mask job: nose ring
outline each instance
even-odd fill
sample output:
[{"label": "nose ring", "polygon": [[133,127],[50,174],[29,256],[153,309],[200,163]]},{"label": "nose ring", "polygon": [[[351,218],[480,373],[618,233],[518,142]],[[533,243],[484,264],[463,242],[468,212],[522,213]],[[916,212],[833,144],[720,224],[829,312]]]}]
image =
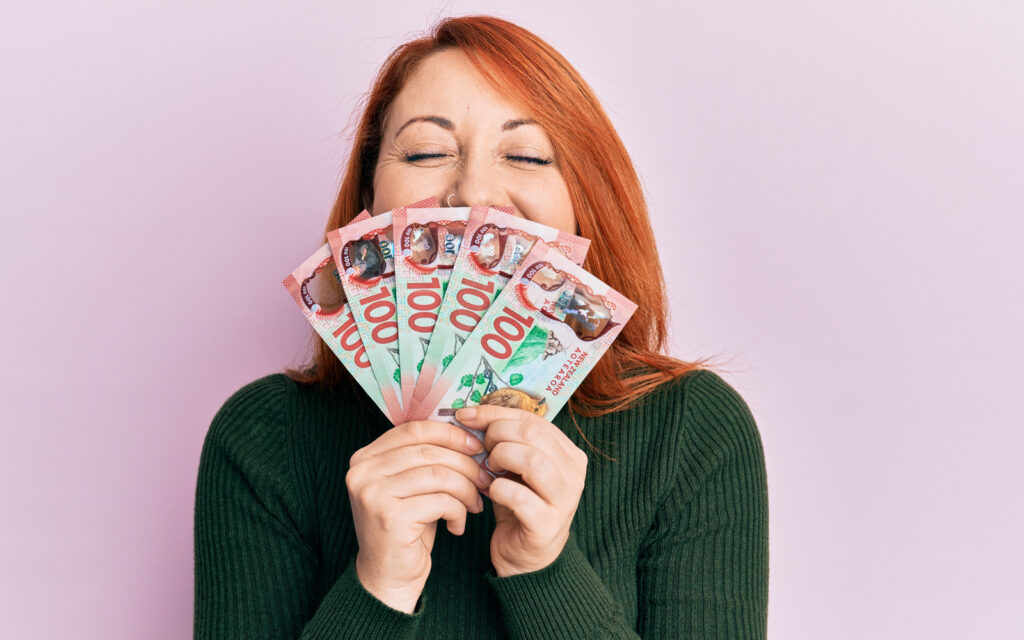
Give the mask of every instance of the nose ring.
[{"label": "nose ring", "polygon": [[448,207],[452,207],[452,203],[451,201],[455,194],[453,192],[451,195],[450,193],[446,200],[446,203]]}]

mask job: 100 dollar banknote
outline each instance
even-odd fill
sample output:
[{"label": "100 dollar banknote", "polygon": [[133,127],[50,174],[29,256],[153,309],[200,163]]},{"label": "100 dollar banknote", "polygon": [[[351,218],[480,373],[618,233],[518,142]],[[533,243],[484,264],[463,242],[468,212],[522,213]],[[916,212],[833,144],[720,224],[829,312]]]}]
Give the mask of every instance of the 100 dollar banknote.
[{"label": "100 dollar banknote", "polygon": [[400,380],[403,407],[408,415],[412,405],[414,389],[426,352],[455,262],[459,252],[471,209],[467,207],[446,208],[412,208],[395,210],[393,214],[393,234],[396,247],[396,291],[399,334]]},{"label": "100 dollar banknote", "polygon": [[438,377],[449,366],[468,337],[519,266],[536,244],[545,244],[563,253],[574,263],[582,264],[590,245],[589,240],[516,216],[510,212],[492,207],[486,210],[475,208],[470,215],[464,238],[438,317],[417,381],[409,414],[409,418],[423,418],[429,415],[430,407],[423,406],[423,401],[431,392]]},{"label": "100 dollar banknote", "polygon": [[330,232],[327,236],[343,287],[350,305],[379,389],[386,408],[385,413],[394,425],[403,421],[404,413],[401,403],[398,340],[397,310],[395,298],[394,249],[392,234],[392,212],[386,212]]},{"label": "100 dollar banknote", "polygon": [[[376,382],[349,304],[345,300],[345,295],[329,244],[325,243],[312,255],[283,280],[284,285],[308,321],[374,403],[386,414],[386,408]],[[365,210],[352,221],[358,221],[371,217]]]},{"label": "100 dollar banknote", "polygon": [[[455,420],[454,413],[459,408],[481,404],[491,404],[518,408],[552,420],[614,340],[636,309],[636,305],[547,244],[538,243],[522,262],[516,272],[419,405],[419,410],[428,412],[429,419],[447,421],[464,427]],[[483,441],[484,433],[466,428]],[[475,457],[479,462],[486,456],[486,452]]]}]

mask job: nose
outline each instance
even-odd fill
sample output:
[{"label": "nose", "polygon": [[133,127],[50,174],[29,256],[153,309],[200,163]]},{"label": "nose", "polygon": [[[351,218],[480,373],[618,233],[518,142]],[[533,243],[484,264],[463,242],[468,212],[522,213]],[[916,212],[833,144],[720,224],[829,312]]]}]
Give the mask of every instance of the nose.
[{"label": "nose", "polygon": [[475,159],[469,159],[461,163],[446,196],[442,198],[442,203],[451,206],[466,206],[489,205],[495,206],[510,205],[504,190],[499,173],[493,163],[483,158],[479,157]]}]

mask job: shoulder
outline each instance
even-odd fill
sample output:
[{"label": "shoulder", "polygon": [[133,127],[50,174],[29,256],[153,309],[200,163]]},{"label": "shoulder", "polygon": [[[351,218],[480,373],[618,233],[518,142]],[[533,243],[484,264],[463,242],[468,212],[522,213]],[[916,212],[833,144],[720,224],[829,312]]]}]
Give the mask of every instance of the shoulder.
[{"label": "shoulder", "polygon": [[266,435],[282,426],[287,408],[297,391],[297,384],[283,374],[272,374],[258,379],[245,385],[233,393],[224,403],[214,417],[207,435],[207,441],[244,438],[260,435]]},{"label": "shoulder", "polygon": [[249,478],[250,484],[284,485],[290,483],[296,450],[296,407],[301,391],[298,384],[282,373],[265,376],[247,384],[236,391],[227,399],[214,416],[205,437],[200,462],[200,475],[207,468],[224,468],[225,464]]},{"label": "shoulder", "polygon": [[734,421],[743,422],[747,419],[752,419],[749,407],[738,391],[720,375],[708,369],[697,369],[682,375],[657,387],[640,400],[633,409],[646,413],[652,410],[659,413],[666,413],[675,418],[706,419],[708,412],[724,412]]},{"label": "shoulder", "polygon": [[686,467],[690,473],[703,475],[726,465],[738,464],[749,469],[764,469],[764,453],[760,434],[753,414],[748,404],[734,387],[715,372],[708,370],[700,370],[689,375],[685,385],[682,418],[682,455],[686,461]]},{"label": "shoulder", "polygon": [[[200,457],[196,494],[197,506],[255,499],[280,523],[290,529],[308,531],[312,512],[303,496],[306,492],[305,484],[299,481],[296,471],[297,446],[293,406],[300,386],[282,373],[260,378],[238,389],[224,403],[214,417],[207,432]],[[232,517],[243,517],[236,511]]]},{"label": "shoulder", "polygon": [[306,485],[321,466],[332,464],[332,456],[350,456],[353,450],[373,439],[375,433],[383,431],[387,422],[383,416],[361,392],[343,385],[328,389],[297,382],[283,373],[265,376],[247,384],[236,391],[226,400],[212,420],[204,445],[204,454],[208,449],[223,453],[249,467],[275,467],[279,473],[297,473]]},{"label": "shoulder", "polygon": [[761,452],[761,438],[756,421],[750,407],[735,388],[713,371],[702,370],[692,374],[686,388],[683,417],[686,428],[686,438],[692,446],[694,451],[715,460],[741,455]]},{"label": "shoulder", "polygon": [[726,459],[737,455],[763,457],[762,444],[756,421],[748,404],[737,390],[716,372],[700,368],[658,388],[642,401],[640,410],[649,415],[652,413],[661,417],[658,421],[660,427],[669,429],[678,447],[676,451],[689,461],[689,466],[712,468]]}]

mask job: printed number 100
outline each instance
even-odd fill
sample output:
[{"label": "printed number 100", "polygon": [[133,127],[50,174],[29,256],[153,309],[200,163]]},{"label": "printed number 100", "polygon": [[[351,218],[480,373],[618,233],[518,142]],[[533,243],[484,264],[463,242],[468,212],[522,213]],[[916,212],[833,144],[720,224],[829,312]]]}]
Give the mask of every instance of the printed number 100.
[{"label": "printed number 100", "polygon": [[406,299],[408,306],[416,312],[410,315],[408,322],[409,327],[415,331],[425,333],[431,333],[436,323],[437,317],[437,310],[443,301],[440,291],[441,286],[439,279],[433,278],[425,282],[412,282],[408,284],[408,292]]},{"label": "printed number 100", "polygon": [[485,334],[481,340],[481,345],[485,352],[497,359],[504,360],[512,355],[512,347],[510,343],[518,341],[525,337],[527,328],[532,327],[535,319],[531,316],[523,316],[506,306],[498,317],[494,320],[493,325],[494,332]]},{"label": "printed number 100", "polygon": [[491,303],[491,295],[494,291],[496,285],[492,280],[482,284],[463,277],[456,298],[459,307],[454,310],[450,317],[451,322],[454,327],[464,332],[472,332],[481,319],[481,313],[487,310]]},{"label": "printed number 100", "polygon": [[374,342],[378,344],[388,344],[398,339],[398,323],[395,319],[396,307],[391,293],[387,287],[381,286],[379,293],[360,299],[360,303],[363,307],[363,315],[365,320],[373,326],[371,335]]}]

